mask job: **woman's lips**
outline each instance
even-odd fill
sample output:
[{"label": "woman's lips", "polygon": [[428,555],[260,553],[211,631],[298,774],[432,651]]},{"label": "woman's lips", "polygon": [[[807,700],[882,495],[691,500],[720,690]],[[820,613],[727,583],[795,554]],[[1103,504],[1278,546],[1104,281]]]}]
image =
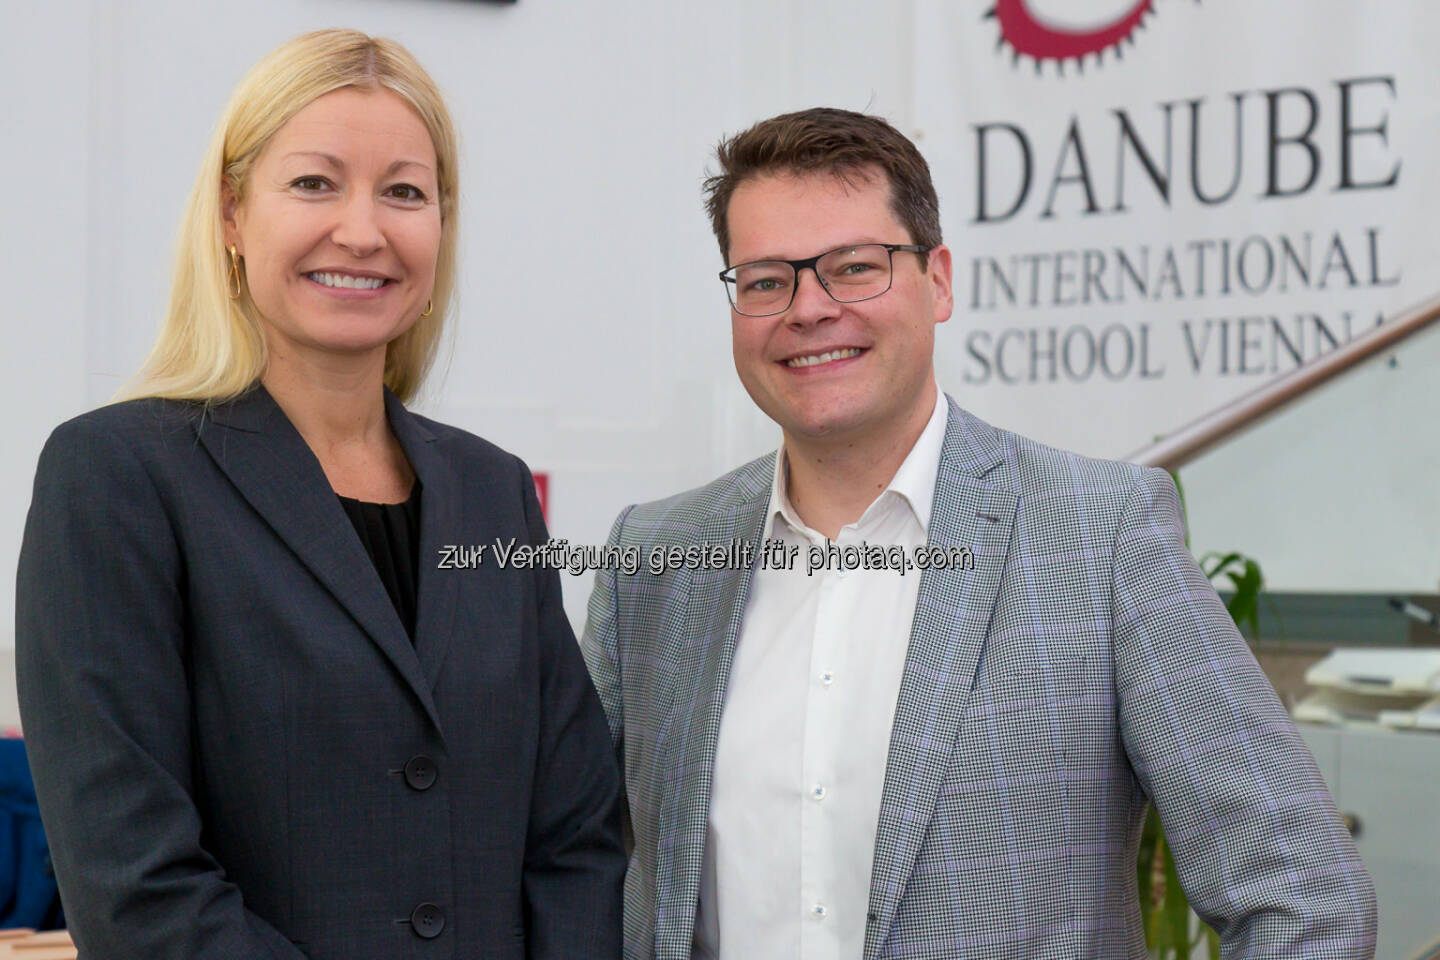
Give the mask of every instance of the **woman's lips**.
[{"label": "woman's lips", "polygon": [[342,299],[374,299],[382,295],[395,283],[387,278],[355,275],[328,271],[313,271],[303,275],[309,284],[326,294]]}]

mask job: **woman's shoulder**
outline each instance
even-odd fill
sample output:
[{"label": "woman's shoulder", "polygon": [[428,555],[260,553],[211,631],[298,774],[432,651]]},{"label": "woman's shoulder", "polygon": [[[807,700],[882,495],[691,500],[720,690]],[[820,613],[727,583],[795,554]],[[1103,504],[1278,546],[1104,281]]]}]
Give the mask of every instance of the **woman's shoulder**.
[{"label": "woman's shoulder", "polygon": [[121,440],[142,440],[147,436],[163,435],[179,430],[194,431],[195,426],[204,415],[206,405],[201,402],[155,398],[141,398],[108,404],[79,415],[61,424],[54,430],[52,437],[112,436]]},{"label": "woman's shoulder", "polygon": [[526,465],[519,457],[494,443],[464,429],[436,421],[416,413],[407,411],[416,426],[440,443],[447,456],[468,468],[507,472],[528,472]]},{"label": "woman's shoulder", "polygon": [[93,460],[119,456],[145,458],[152,451],[171,448],[178,438],[195,436],[196,426],[203,417],[205,408],[203,403],[155,398],[144,398],[109,404],[89,411],[62,423],[53,430],[42,454],[42,461],[82,456]]}]

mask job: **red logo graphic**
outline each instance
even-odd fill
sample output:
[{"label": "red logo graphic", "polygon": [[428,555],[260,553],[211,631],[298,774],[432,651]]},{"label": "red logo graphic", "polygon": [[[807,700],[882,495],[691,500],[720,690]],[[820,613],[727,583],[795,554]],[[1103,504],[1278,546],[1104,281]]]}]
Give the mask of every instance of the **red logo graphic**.
[{"label": "red logo graphic", "polygon": [[542,517],[548,521],[548,472],[535,472],[532,474],[534,482],[537,496],[542,513]]},{"label": "red logo graphic", "polygon": [[1023,55],[1033,58],[1038,73],[1044,61],[1056,61],[1062,74],[1065,60],[1075,60],[1078,69],[1083,69],[1083,58],[1092,55],[1099,59],[1105,50],[1114,49],[1117,58],[1121,56],[1121,44],[1134,43],[1134,35],[1154,11],[1154,0],[1131,0],[1123,10],[1099,23],[1089,24],[1060,23],[1046,20],[1036,9],[1037,0],[996,0],[995,4],[985,15],[985,19],[996,19],[1000,29],[997,48],[1008,44],[1012,49],[1014,63]]}]

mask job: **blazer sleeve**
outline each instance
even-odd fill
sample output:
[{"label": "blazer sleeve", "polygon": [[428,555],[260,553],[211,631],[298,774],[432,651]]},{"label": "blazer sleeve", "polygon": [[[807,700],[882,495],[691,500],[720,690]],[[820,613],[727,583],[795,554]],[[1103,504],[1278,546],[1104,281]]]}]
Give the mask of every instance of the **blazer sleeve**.
[{"label": "blazer sleeve", "polygon": [[1186,548],[1178,498],[1169,475],[1147,468],[1132,487],[1116,537],[1113,572],[1116,686],[1122,739],[1134,771],[1156,807],[1174,855],[1181,884],[1195,911],[1220,934],[1222,955],[1229,960],[1252,957],[1356,960],[1373,956],[1376,932],[1376,904],[1373,886],[1310,753],[1222,603]]},{"label": "blazer sleeve", "polygon": [[[609,743],[604,715],[563,607],[559,572],[543,566],[535,570],[541,669],[540,735],[524,869],[528,956],[532,960],[572,960],[576,958],[619,958],[621,951],[622,891],[626,862],[622,846],[619,808],[620,778]],[[530,471],[520,464],[524,508],[531,543],[543,544],[548,538]]]},{"label": "blazer sleeve", "polygon": [[57,428],[41,454],[19,562],[16,610],[17,683],[27,748],[67,920],[82,955],[127,960],[219,960],[245,956],[303,960],[303,954],[275,929],[244,908],[241,894],[202,845],[203,822],[193,800],[191,709],[185,661],[184,561],[160,495],[136,453],[114,432],[82,418]]},{"label": "blazer sleeve", "polygon": [[[608,720],[612,740],[622,772],[624,768],[624,714],[618,644],[618,571],[608,566],[597,571],[587,610],[587,619],[581,643],[585,660]],[[624,524],[630,512],[631,506],[621,513],[614,523],[607,541],[607,549],[620,547]]]},{"label": "blazer sleeve", "polygon": [[[608,564],[597,571],[587,609],[587,619],[580,643],[585,662],[605,712],[621,780],[622,838],[627,857],[634,849],[634,831],[628,800],[625,757],[623,690],[618,643],[618,571]],[[625,521],[633,507],[623,510],[614,523],[606,544],[607,551],[621,546]]]}]

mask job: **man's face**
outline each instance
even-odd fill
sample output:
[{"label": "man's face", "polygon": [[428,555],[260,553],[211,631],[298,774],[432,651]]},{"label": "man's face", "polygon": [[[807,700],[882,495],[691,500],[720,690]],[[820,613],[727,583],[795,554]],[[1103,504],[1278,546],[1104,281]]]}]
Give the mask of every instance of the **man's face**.
[{"label": "man's face", "polygon": [[[861,442],[912,425],[922,405],[932,401],[934,325],[948,319],[952,310],[950,251],[942,245],[927,254],[894,252],[892,288],[877,298],[853,303],[839,303],[826,292],[811,269],[801,270],[793,302],[783,314],[753,318],[732,312],[733,353],[739,377],[754,401],[789,437]],[[847,183],[827,173],[800,176],[768,175],[742,183],[733,193],[728,208],[731,265],[766,259],[803,259],[850,244],[914,242],[890,209],[890,188],[879,170]]]}]

